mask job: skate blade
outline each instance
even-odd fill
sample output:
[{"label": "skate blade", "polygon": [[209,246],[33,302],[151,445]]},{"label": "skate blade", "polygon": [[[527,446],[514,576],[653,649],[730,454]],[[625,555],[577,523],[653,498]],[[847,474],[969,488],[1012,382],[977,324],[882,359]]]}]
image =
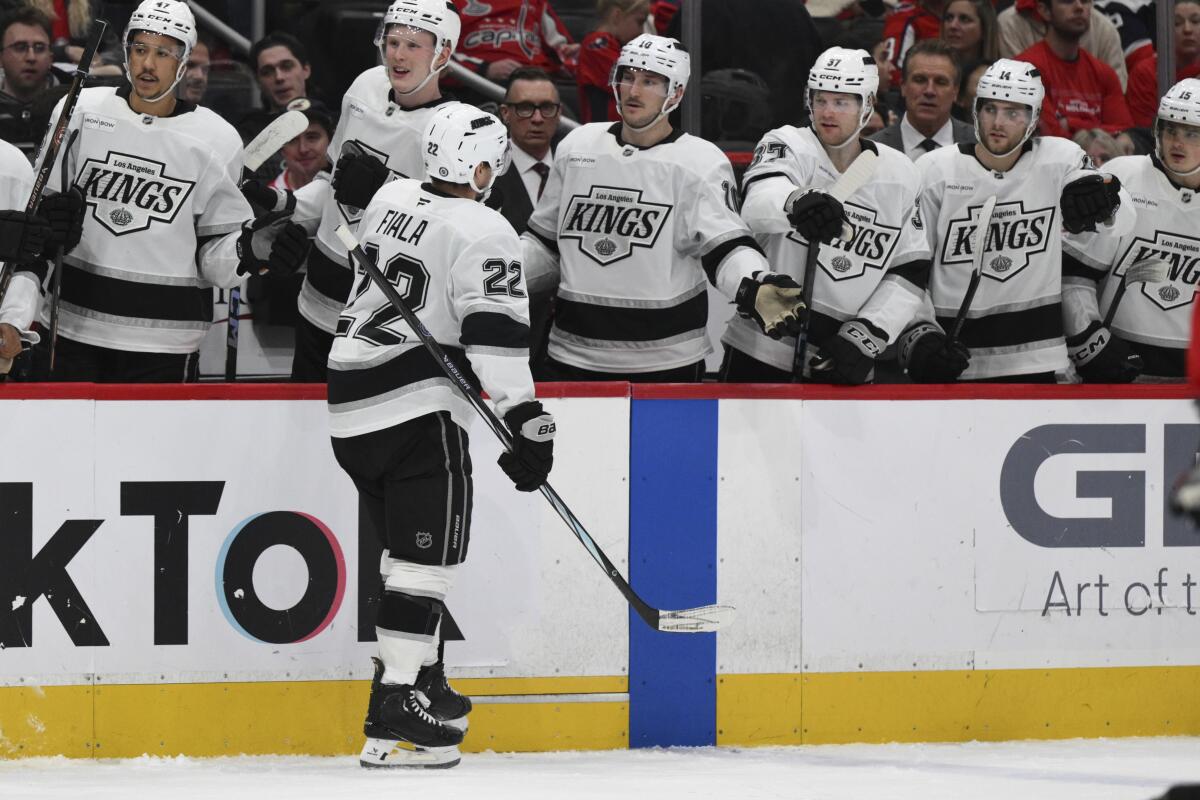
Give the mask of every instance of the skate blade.
[{"label": "skate blade", "polygon": [[402,768],[449,769],[460,763],[461,756],[457,746],[441,747],[423,747],[401,740],[367,739],[360,755],[360,765],[365,768],[375,768],[379,769]]}]

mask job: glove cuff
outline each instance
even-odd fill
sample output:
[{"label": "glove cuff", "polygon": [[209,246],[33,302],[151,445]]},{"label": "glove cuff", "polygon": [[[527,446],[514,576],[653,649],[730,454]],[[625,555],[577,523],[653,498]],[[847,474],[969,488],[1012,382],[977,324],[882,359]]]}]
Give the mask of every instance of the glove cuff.
[{"label": "glove cuff", "polygon": [[888,336],[886,332],[876,326],[865,318],[857,318],[844,323],[837,332],[840,337],[847,340],[856,346],[858,350],[868,357],[874,359],[879,357],[887,346]]},{"label": "glove cuff", "polygon": [[517,405],[506,414],[504,419],[512,434],[534,442],[548,442],[553,440],[556,432],[556,426],[553,416],[546,412],[539,401],[529,401]]},{"label": "glove cuff", "polygon": [[1085,331],[1067,338],[1068,355],[1077,368],[1086,366],[1096,358],[1099,354],[1110,342],[1112,338],[1111,331],[1098,321],[1093,321]]},{"label": "glove cuff", "polygon": [[940,327],[931,322],[923,322],[914,325],[904,331],[899,338],[897,356],[899,365],[903,370],[908,368],[916,344],[919,340],[927,335],[933,335],[945,338],[945,334]]}]

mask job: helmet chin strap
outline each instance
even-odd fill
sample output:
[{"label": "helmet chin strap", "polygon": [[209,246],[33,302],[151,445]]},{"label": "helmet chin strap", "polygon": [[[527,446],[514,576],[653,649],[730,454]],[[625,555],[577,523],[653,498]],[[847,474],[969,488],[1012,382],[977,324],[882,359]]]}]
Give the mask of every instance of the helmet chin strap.
[{"label": "helmet chin strap", "polygon": [[622,105],[617,87],[614,83],[612,88],[616,101],[618,113],[622,120],[623,125],[635,132],[640,132],[648,129],[652,127],[662,119],[667,116],[678,106],[682,99],[678,102],[671,104],[671,96],[665,97],[659,113],[650,121],[640,126],[636,126],[626,120],[622,111]]},{"label": "helmet chin strap", "polygon": [[997,154],[986,144],[979,120],[978,109],[973,109],[974,127],[975,133],[978,143],[984,147],[987,152],[996,158],[1001,159],[1006,158],[1019,150],[1032,136],[1038,123],[1038,118],[1035,114],[1031,117],[1031,121],[1021,139],[1014,147],[1002,154]]},{"label": "helmet chin strap", "polygon": [[[158,102],[171,95],[175,88],[181,80],[186,70],[186,62],[182,62],[177,72],[175,79],[165,91],[159,95],[153,98],[140,98],[145,102],[149,104],[153,104]],[[127,57],[126,62],[126,68],[127,74],[131,72]],[[131,78],[131,86],[133,82]]]}]

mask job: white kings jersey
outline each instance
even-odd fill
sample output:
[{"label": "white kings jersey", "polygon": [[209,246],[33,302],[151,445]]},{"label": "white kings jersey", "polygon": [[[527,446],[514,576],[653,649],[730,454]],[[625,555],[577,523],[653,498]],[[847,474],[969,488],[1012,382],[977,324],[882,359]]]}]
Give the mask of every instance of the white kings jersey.
[{"label": "white kings jersey", "polygon": [[[0,323],[10,324],[20,332],[29,328],[40,307],[41,299],[40,293],[46,277],[47,267],[45,261],[28,264],[8,264],[13,274],[0,311]],[[0,140],[0,210],[25,210],[32,190],[34,175],[28,159],[19,149],[5,141]]]},{"label": "white kings jersey", "polygon": [[[361,245],[464,374],[488,393],[501,416],[517,404],[534,399],[534,388],[528,365],[529,329],[528,303],[520,258],[520,242],[508,222],[497,212],[476,201],[449,196],[414,180],[396,180],[378,191],[359,224]],[[475,412],[380,290],[360,268],[354,274],[354,289],[339,319],[328,363],[328,394],[332,436],[342,438],[381,430],[428,413],[445,410],[465,429]]]},{"label": "white kings jersey", "polygon": [[[82,89],[46,191],[59,191],[64,158],[69,179],[83,193],[86,205],[81,243],[65,256],[61,287],[59,334],[74,341],[117,350],[184,354],[197,351],[212,321],[213,285],[227,287],[240,283],[236,243],[241,226],[254,215],[238,188],[242,167],[242,143],[234,128],[210,110],[180,101],[171,117],[154,117],[134,112],[127,101],[129,86],[119,90],[108,87]],[[75,131],[79,133],[70,149],[66,145]],[[62,100],[51,117],[57,118]]]},{"label": "white kings jersey", "polygon": [[1068,335],[1083,332],[1091,322],[1105,319],[1126,271],[1132,264],[1149,258],[1165,260],[1169,266],[1169,279],[1162,283],[1143,283],[1128,286],[1110,326],[1114,334],[1129,342],[1144,360],[1144,375],[1177,378],[1185,377],[1185,355],[1190,340],[1192,308],[1200,274],[1200,193],[1171,182],[1160,162],[1153,156],[1125,156],[1105,162],[1104,169],[1119,178],[1124,189],[1130,193],[1137,218],[1133,229],[1122,236],[1115,236],[1102,226],[1098,232],[1065,243],[1066,261],[1078,260],[1076,274],[1064,276],[1064,300]]},{"label": "white kings jersey", "polygon": [[702,360],[712,350],[707,337],[708,302],[706,278],[731,300],[743,278],[770,269],[737,211],[736,185],[728,158],[710,142],[676,131],[656,145],[642,149],[620,140],[621,122],[583,125],[565,137],[555,154],[553,169],[523,239],[528,281],[536,292],[557,284],[555,316],[548,343],[548,357],[565,364],[600,372],[643,373],[684,367]]},{"label": "white kings jersey", "polygon": [[[853,234],[851,240],[820,244],[811,305],[810,338],[817,346],[835,334],[843,321],[863,317],[887,333],[893,343],[921,307],[929,269],[930,251],[918,218],[914,213],[920,178],[912,161],[900,151],[863,140],[863,147],[878,153],[877,168],[871,180],[843,203]],[[802,284],[809,243],[793,230],[783,208],[789,195],[800,186],[826,190],[841,177],[811,128],[784,127],[768,132],[756,147],[754,159],[743,178],[744,200],[741,213],[763,247],[775,272],[786,273]],[[737,316],[731,320],[721,341],[757,360],[786,371],[793,369],[794,336],[772,341],[751,321]]]},{"label": "white kings jersey", "polygon": [[[999,173],[983,167],[970,143],[937,149],[915,162],[921,175],[920,212],[934,257],[922,319],[935,320],[948,333],[966,292],[973,266],[973,241],[983,203],[992,194],[997,198],[987,237],[981,280],[961,330],[960,341],[970,350],[970,362],[961,380],[1056,372],[1068,367],[1062,312],[1063,236],[1059,204],[1064,185],[1091,172],[1090,160],[1078,145],[1067,139],[1051,137],[1035,138],[1025,144],[1024,150],[1010,171]],[[1127,194],[1123,195],[1117,223],[1126,226],[1132,221]]]},{"label": "white kings jersey", "polygon": [[315,234],[315,246],[308,259],[307,272],[298,300],[298,312],[313,325],[328,333],[334,333],[339,315],[344,307],[353,277],[348,254],[335,235],[335,228],[344,223],[354,232],[364,211],[335,202],[329,181],[345,145],[351,141],[387,165],[394,178],[422,178],[424,171],[421,147],[424,131],[434,110],[444,103],[456,101],[444,97],[418,107],[406,109],[396,104],[385,66],[378,66],[361,73],[344,96],[340,119],[329,149],[330,170],[296,192],[297,205],[293,220]]}]

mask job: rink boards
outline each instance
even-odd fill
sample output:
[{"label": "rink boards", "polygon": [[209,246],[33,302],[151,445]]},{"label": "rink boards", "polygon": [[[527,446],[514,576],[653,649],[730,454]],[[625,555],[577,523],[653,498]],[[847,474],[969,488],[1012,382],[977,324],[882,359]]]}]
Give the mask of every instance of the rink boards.
[{"label": "rink boards", "polygon": [[[1200,733],[1200,536],[1164,513],[1166,487],[1195,455],[1200,425],[1182,388],[954,388],[630,387],[618,384],[541,387],[560,424],[553,485],[646,600],[665,609],[722,601],[738,607],[735,625],[717,635],[685,636],[653,633],[636,617],[539,495],[516,495],[494,464],[498,448],[481,424],[472,430],[477,495],[470,551],[452,594],[451,608],[467,639],[447,647],[455,683],[479,699],[466,749],[543,750],[672,745],[971,740]],[[339,753],[357,750],[369,669],[378,547],[359,521],[354,489],[331,457],[322,392],[317,387],[9,387],[0,391],[6,457],[0,473],[0,755]]]}]

